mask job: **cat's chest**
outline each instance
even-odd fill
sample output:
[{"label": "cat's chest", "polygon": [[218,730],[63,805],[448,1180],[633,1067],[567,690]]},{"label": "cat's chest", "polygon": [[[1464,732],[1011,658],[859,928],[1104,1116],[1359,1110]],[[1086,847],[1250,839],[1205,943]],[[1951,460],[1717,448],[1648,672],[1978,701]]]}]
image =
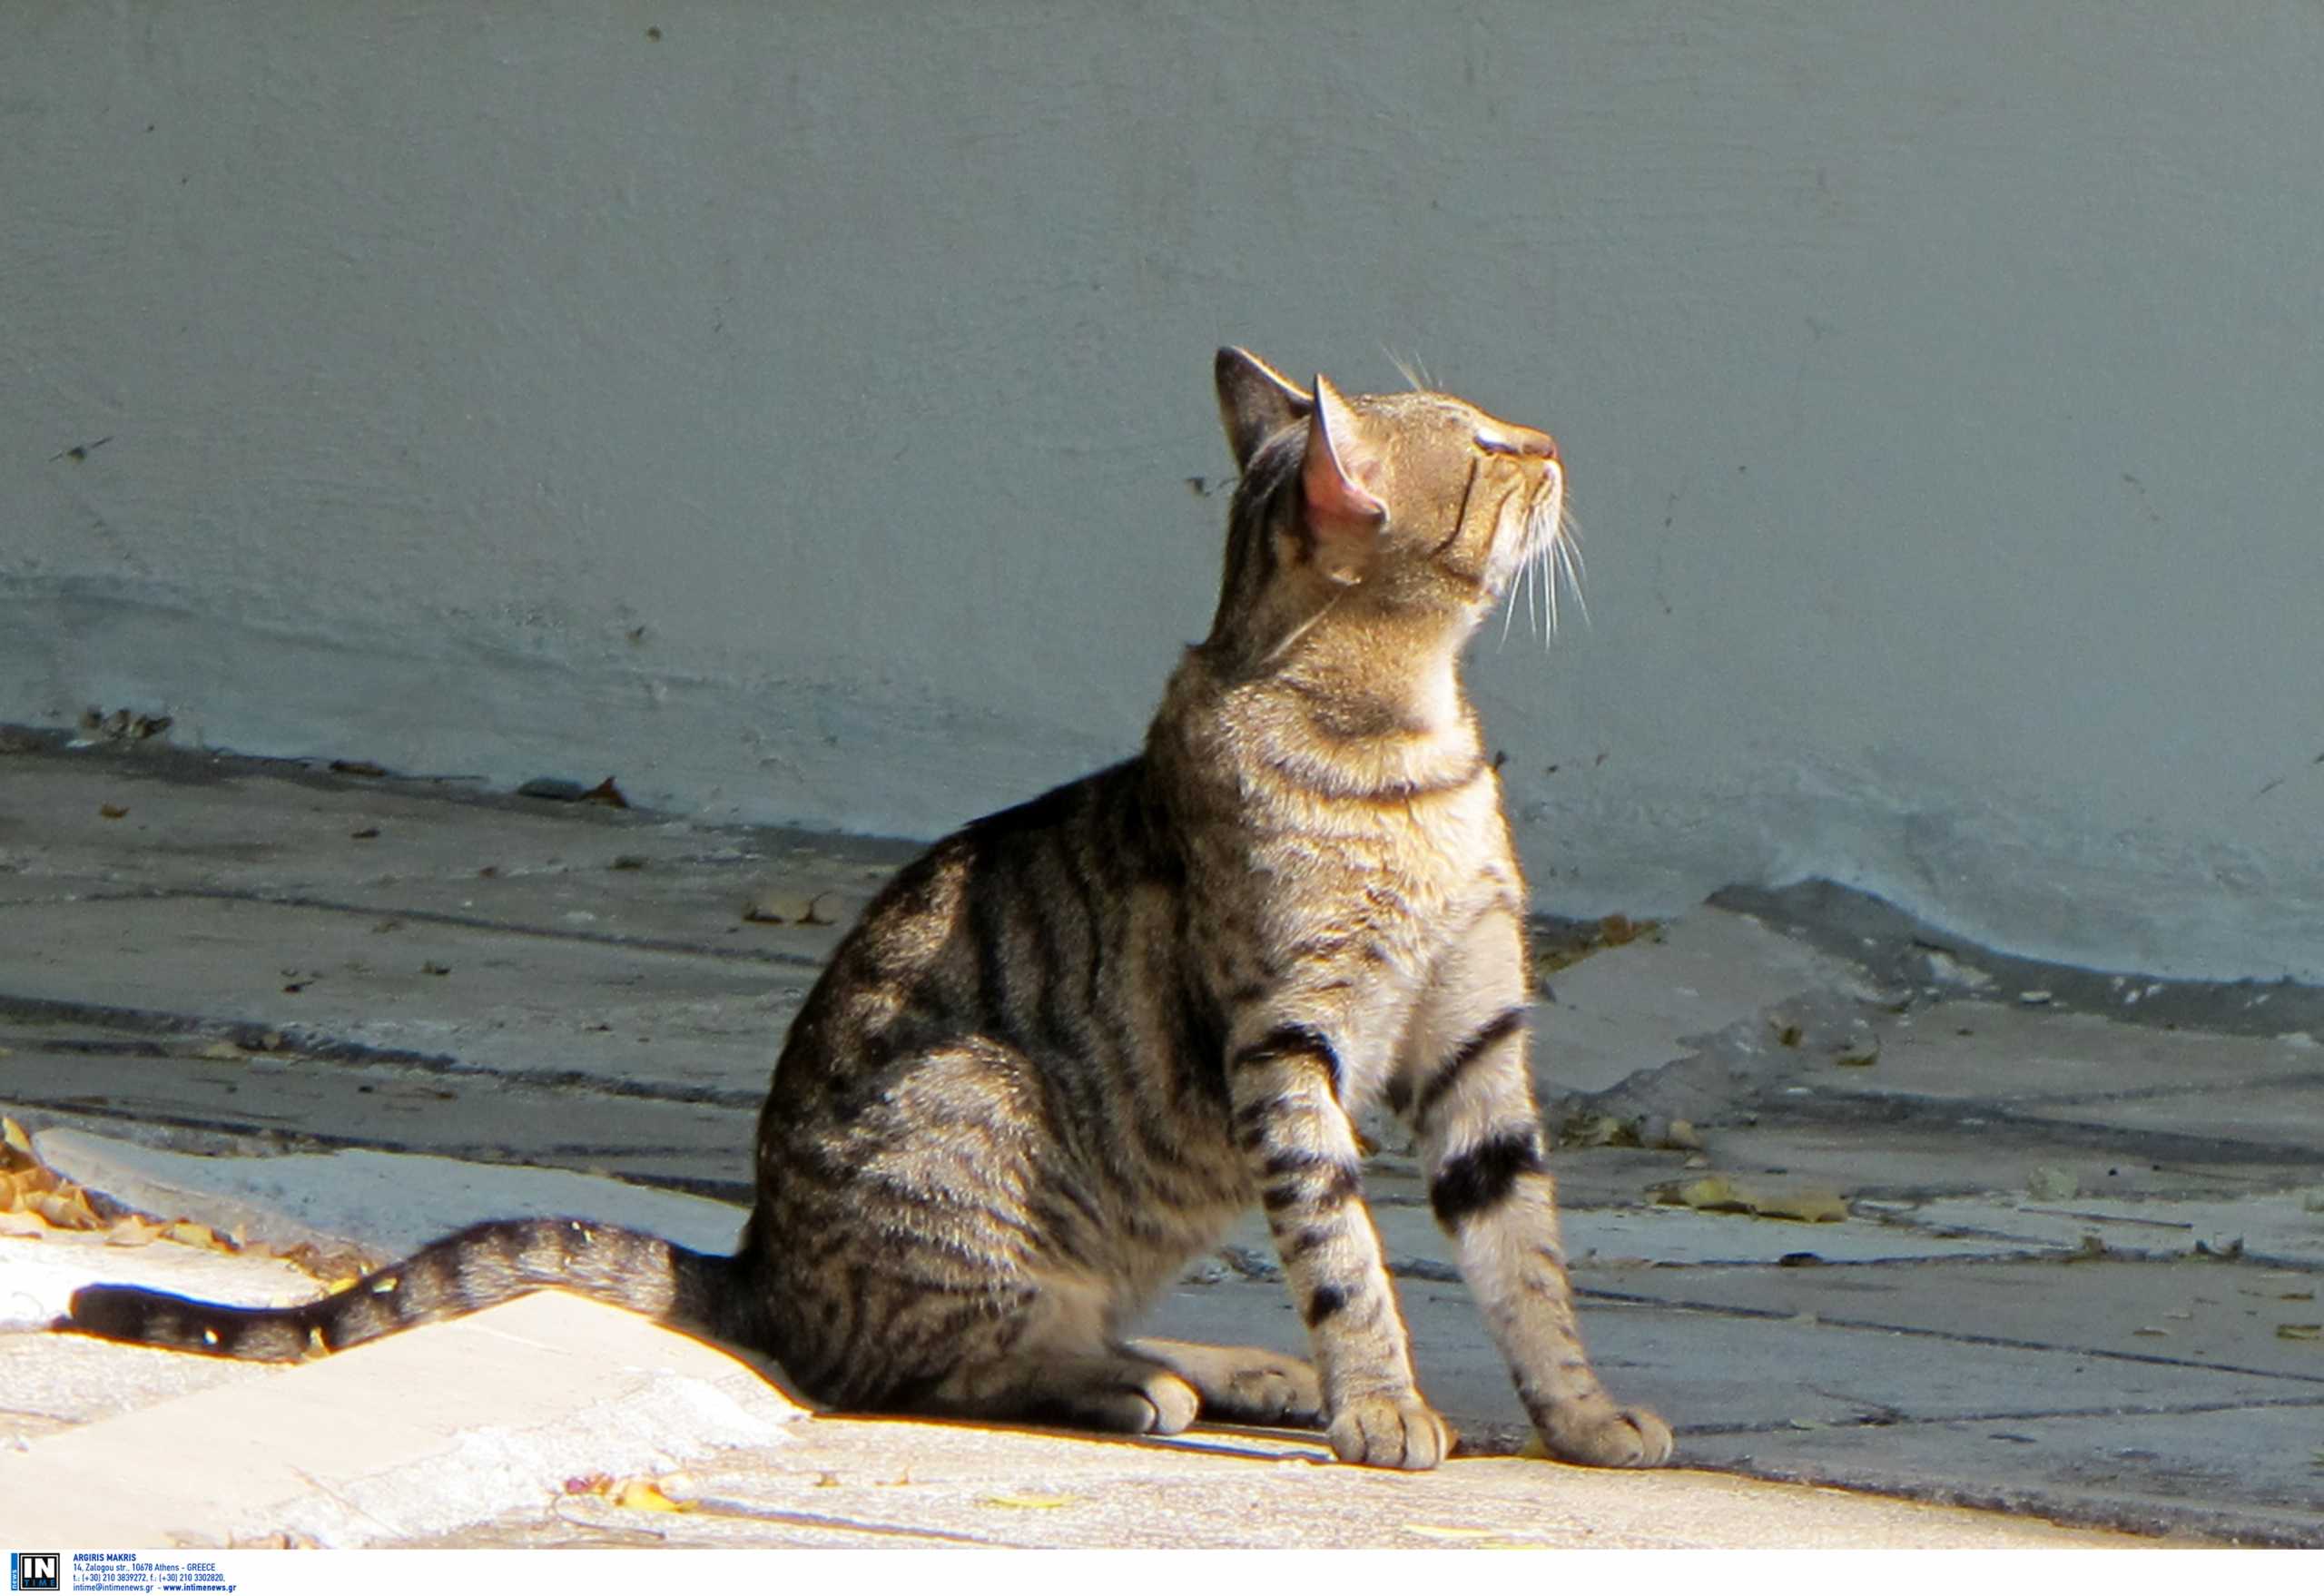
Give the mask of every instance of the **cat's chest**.
[{"label": "cat's chest", "polygon": [[1387,803],[1341,803],[1256,821],[1215,851],[1209,888],[1241,911],[1235,917],[1285,955],[1359,934],[1406,959],[1420,959],[1487,902],[1508,896],[1518,879],[1495,783],[1488,777],[1465,791],[1431,799]]}]

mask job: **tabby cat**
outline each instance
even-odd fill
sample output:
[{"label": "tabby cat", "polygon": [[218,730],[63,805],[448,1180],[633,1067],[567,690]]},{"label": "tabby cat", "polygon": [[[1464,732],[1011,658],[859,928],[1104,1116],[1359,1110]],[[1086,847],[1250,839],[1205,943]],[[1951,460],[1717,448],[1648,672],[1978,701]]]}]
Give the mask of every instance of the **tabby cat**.
[{"label": "tabby cat", "polygon": [[[529,1219],[481,1224],[312,1305],[239,1309],[111,1285],[79,1291],[59,1328],[251,1359],[311,1356],[550,1286],[573,1289],[772,1356],[807,1394],[843,1409],[1029,1420],[1166,1435],[1203,1418],[1323,1426],[1341,1460],[1418,1470],[1439,1463],[1452,1436],[1423,1396],[1361,1187],[1354,1116],[1383,1100],[1417,1133],[1433,1204],[1550,1453],[1586,1464],[1659,1465],[1672,1447],[1661,1420],[1609,1400],[1578,1338],[1527,1063],[1526,897],[1492,767],[1457,673],[1461,648],[1530,560],[1547,560],[1561,529],[1563,475],[1552,438],[1433,391],[1344,398],[1321,378],[1304,389],[1239,349],[1216,358],[1218,405],[1239,469],[1212,630],[1175,671],[1140,755],[964,828],[899,873],[842,944],[791,1029],[758,1128],[756,1206],[736,1256],[713,1256],[595,1222]],[[1260,1351],[1125,1337],[1139,1308],[1256,1197],[1265,1207],[1315,1363]]]}]

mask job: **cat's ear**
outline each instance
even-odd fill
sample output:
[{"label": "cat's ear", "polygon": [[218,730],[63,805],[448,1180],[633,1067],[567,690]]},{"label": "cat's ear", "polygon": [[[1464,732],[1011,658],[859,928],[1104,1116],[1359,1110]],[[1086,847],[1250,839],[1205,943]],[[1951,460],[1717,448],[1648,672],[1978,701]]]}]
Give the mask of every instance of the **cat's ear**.
[{"label": "cat's ear", "polygon": [[1316,540],[1319,561],[1333,579],[1349,584],[1360,580],[1374,551],[1379,529],[1388,518],[1387,506],[1374,490],[1383,471],[1382,457],[1363,419],[1320,373],[1315,380],[1301,478],[1307,525]]},{"label": "cat's ear", "polygon": [[1253,456],[1270,436],[1307,416],[1314,403],[1310,395],[1244,349],[1228,347],[1218,350],[1215,362],[1215,378],[1221,419],[1239,470],[1247,468]]}]

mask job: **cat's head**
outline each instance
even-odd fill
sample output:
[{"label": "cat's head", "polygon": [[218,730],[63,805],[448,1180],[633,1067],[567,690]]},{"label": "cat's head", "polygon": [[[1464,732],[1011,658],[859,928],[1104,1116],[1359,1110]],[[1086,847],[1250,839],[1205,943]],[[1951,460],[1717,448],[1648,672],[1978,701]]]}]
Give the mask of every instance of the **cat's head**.
[{"label": "cat's head", "polygon": [[1531,560],[1549,561],[1560,549],[1565,476],[1554,442],[1545,432],[1502,420],[1457,398],[1430,391],[1344,396],[1321,376],[1303,389],[1244,350],[1220,350],[1214,368],[1222,421],[1242,474],[1230,515],[1219,626],[1324,606],[1341,612],[1390,612],[1417,619],[1432,616],[1464,635],[1500,602]]}]

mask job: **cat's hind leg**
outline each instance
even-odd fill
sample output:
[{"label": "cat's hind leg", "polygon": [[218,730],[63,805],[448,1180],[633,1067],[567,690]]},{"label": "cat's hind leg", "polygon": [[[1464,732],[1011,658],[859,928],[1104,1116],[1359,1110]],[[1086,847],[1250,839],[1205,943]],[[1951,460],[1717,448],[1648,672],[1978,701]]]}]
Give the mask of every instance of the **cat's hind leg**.
[{"label": "cat's hind leg", "polygon": [[1145,1347],[1115,1340],[1106,1330],[1105,1288],[1079,1281],[1049,1279],[1006,1319],[989,1324],[975,1337],[986,1345],[967,1350],[939,1382],[900,1405],[908,1411],[937,1415],[1059,1424],[1118,1433],[1169,1435],[1192,1424],[1204,1403],[1196,1383]]},{"label": "cat's hind leg", "polygon": [[1163,1364],[1193,1387],[1199,1396],[1201,1417],[1215,1422],[1308,1428],[1323,1427],[1322,1387],[1315,1368],[1305,1360],[1260,1347],[1216,1345],[1147,1337],[1129,1344],[1134,1350]]}]

